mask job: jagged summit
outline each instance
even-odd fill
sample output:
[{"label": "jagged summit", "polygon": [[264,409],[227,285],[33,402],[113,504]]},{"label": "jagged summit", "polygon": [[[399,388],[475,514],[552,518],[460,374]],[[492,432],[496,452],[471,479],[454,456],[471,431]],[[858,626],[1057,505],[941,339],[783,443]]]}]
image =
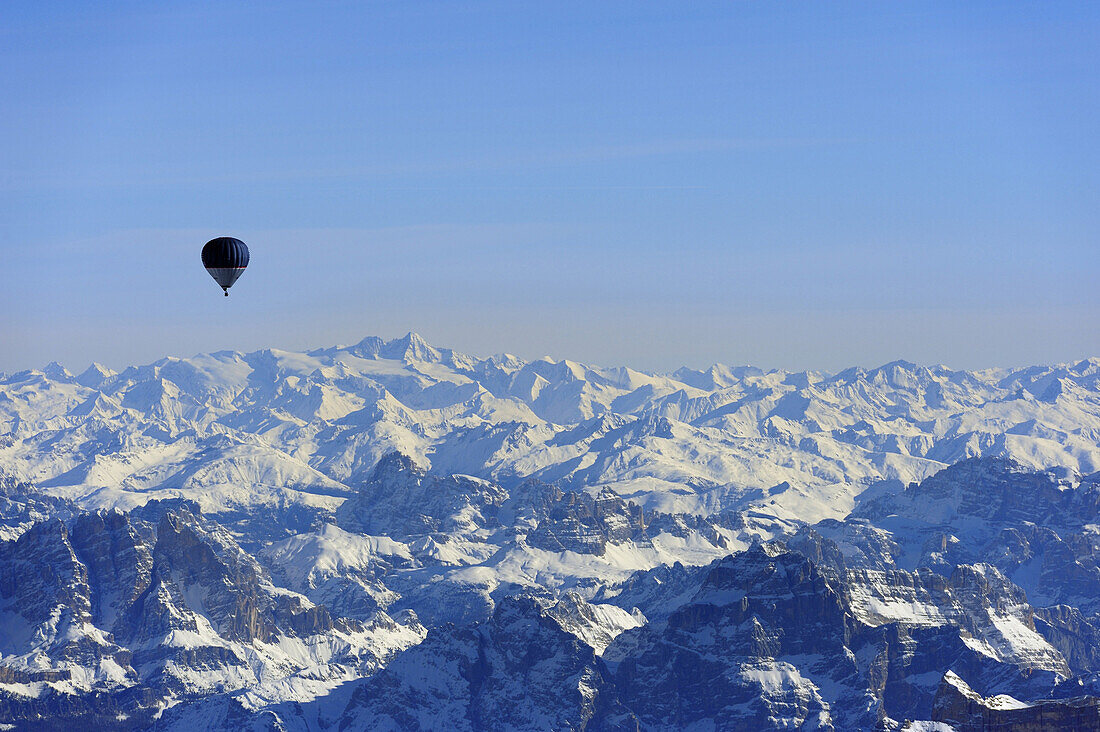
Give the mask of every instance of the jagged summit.
[{"label": "jagged summit", "polygon": [[[1080,377],[1100,374],[1100,357],[1091,357],[1072,363],[1024,367],[1016,369],[991,368],[980,372],[955,371],[941,364],[923,365],[901,359],[870,368],[855,366],[832,373],[818,370],[792,371],[781,369],[766,370],[750,365],[734,366],[718,363],[700,370],[684,367],[665,374],[621,366],[612,368],[581,363],[568,358],[545,355],[532,361],[527,361],[507,352],[501,352],[486,359],[432,344],[417,332],[411,331],[402,336],[388,340],[369,334],[353,345],[322,347],[304,353],[308,355],[328,355],[341,352],[353,353],[368,358],[432,362],[447,357],[479,362],[486,361],[521,366],[539,362],[562,366],[565,371],[576,376],[592,368],[598,372],[631,371],[648,376],[666,376],[686,382],[699,381],[707,386],[698,387],[712,389],[727,381],[727,386],[746,378],[768,374],[799,375],[813,380],[832,379],[850,382],[861,379],[888,378],[890,374],[950,376],[954,374],[981,373],[994,373],[1005,379],[1019,378],[1024,375],[1052,375],[1063,374]],[[76,379],[114,376],[115,372],[95,361],[76,378],[62,365],[54,361],[36,371],[52,378]],[[185,358],[167,356],[151,365],[162,365],[175,361],[191,361],[209,358],[223,360],[229,357],[253,357],[260,353],[292,353],[278,349],[265,349],[248,354],[232,351],[222,351]],[[36,373],[32,369],[18,374]]]},{"label": "jagged summit", "polygon": [[104,366],[98,363],[94,362],[75,379],[77,383],[83,386],[94,389],[100,387],[106,380],[115,375],[115,372]]}]

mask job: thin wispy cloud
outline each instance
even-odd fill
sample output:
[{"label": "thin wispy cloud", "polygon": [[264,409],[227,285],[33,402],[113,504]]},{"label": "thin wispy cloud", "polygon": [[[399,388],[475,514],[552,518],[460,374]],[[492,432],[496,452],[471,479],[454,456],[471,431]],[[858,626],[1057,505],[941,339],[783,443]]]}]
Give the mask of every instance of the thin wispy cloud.
[{"label": "thin wispy cloud", "polygon": [[[10,191],[59,189],[161,187],[240,184],[304,182],[326,180],[379,180],[391,190],[426,189],[445,189],[466,184],[400,186],[388,184],[386,179],[445,174],[503,171],[529,171],[651,158],[670,158],[773,150],[808,149],[839,145],[850,141],[837,139],[757,138],[655,140],[626,144],[610,144],[568,148],[486,152],[482,155],[435,159],[409,163],[290,169],[282,168],[243,170],[215,166],[198,173],[181,175],[158,169],[131,171],[124,177],[99,176],[91,178],[61,173],[42,175],[11,169],[0,172],[0,190]],[[596,189],[609,188],[651,190],[665,188],[703,188],[695,185],[545,185],[509,183],[508,188],[561,189]],[[483,191],[506,186],[479,185]]]}]

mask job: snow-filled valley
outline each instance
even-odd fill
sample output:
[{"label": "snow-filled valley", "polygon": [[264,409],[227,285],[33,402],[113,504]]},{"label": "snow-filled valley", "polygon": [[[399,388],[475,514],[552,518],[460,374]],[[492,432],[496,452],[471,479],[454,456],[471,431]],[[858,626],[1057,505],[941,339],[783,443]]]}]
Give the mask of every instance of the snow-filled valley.
[{"label": "snow-filled valley", "polygon": [[310,351],[219,352],[112,371],[96,364],[77,374],[57,364],[0,377],[0,724],[30,729],[65,729],[75,722],[122,729],[866,729],[980,728],[980,724],[1030,724],[1034,713],[1100,723],[1100,358],[1054,366],[962,372],[901,362],[833,374],[719,367],[662,374],[502,355],[480,359],[408,337]]}]

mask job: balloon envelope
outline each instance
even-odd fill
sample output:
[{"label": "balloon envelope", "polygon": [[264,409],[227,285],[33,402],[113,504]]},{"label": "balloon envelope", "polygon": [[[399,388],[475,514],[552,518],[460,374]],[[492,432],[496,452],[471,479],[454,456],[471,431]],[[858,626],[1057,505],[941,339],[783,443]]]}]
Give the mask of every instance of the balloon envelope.
[{"label": "balloon envelope", "polygon": [[242,240],[231,237],[218,237],[206,243],[202,251],[203,266],[228,296],[228,290],[243,273],[249,262],[249,250]]}]

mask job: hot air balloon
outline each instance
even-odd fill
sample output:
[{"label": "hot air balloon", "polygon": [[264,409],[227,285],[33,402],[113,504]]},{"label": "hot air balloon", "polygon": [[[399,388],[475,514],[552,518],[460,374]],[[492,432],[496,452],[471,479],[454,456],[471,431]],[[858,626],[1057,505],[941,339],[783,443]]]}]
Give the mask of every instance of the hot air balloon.
[{"label": "hot air balloon", "polygon": [[218,237],[211,240],[204,245],[202,252],[202,262],[207,271],[228,296],[228,290],[243,273],[249,262],[249,250],[242,240],[231,237]]}]

